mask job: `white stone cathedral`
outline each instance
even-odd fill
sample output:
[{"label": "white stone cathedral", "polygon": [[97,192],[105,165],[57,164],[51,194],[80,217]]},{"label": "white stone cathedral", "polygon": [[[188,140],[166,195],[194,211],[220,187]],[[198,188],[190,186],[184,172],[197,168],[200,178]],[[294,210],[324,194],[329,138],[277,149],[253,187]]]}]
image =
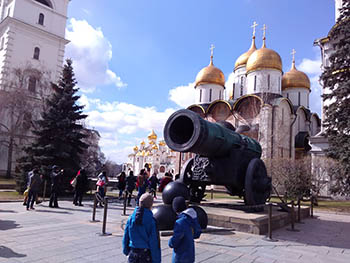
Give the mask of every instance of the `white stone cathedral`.
[{"label": "white stone cathedral", "polygon": [[144,141],[141,142],[139,147],[135,146],[132,153],[128,155],[128,160],[127,167],[131,169],[136,176],[142,168],[143,169],[146,163],[151,166],[151,174],[156,173],[160,179],[166,172],[173,172],[175,169],[175,165],[176,153],[169,148],[163,140],[157,141],[158,136],[153,130],[148,136],[148,144]]},{"label": "white stone cathedral", "polygon": [[[225,121],[229,122],[235,127],[237,132],[247,135],[259,141],[263,149],[262,158],[301,158],[310,152],[309,138],[320,132],[321,122],[317,114],[312,112],[309,108],[310,80],[306,74],[296,69],[294,55],[296,51],[292,51],[293,57],[291,70],[284,73],[282,69],[282,61],[280,55],[274,50],[267,48],[265,33],[266,29],[265,25],[261,48],[256,48],[255,29],[257,23],[253,23],[254,31],[250,48],[237,59],[234,65],[234,82],[232,87],[225,87],[225,78],[223,72],[218,68],[214,66],[213,57],[213,46],[209,65],[201,70],[197,75],[195,82],[195,104],[187,108],[197,113],[207,120],[214,122]],[[192,153],[186,153],[177,157],[177,161],[182,163],[191,157]],[[227,94],[228,99],[223,98]]]},{"label": "white stone cathedral", "polygon": [[[41,87],[35,71],[40,72],[45,72],[48,81],[56,82],[61,74],[64,58],[65,46],[68,42],[65,38],[65,32],[67,17],[67,11],[69,0],[0,0],[0,96],[10,89],[16,87],[9,87],[6,83],[12,78],[13,70],[30,68],[33,75],[26,75],[23,80],[24,88],[28,89],[30,96],[27,98],[33,100],[38,99],[38,95],[41,91]],[[12,168],[14,168],[14,162],[21,152],[21,147],[31,136],[29,129],[16,133],[16,146],[13,152],[14,155],[12,159],[13,163]],[[0,143],[0,175],[3,175],[7,168],[8,154],[8,147]],[[5,122],[5,124],[11,125],[9,115],[3,112],[0,112],[1,121]],[[0,138],[5,141],[8,140],[8,131],[1,126],[0,131]],[[30,118],[36,119],[38,113],[34,113]],[[47,95],[51,92],[49,91],[43,95]]]}]

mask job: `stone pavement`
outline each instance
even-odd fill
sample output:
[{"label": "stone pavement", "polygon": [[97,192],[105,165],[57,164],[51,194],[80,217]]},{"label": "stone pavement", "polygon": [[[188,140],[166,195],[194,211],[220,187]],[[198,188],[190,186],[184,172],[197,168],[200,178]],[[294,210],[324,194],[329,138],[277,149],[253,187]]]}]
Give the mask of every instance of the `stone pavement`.
[{"label": "stone pavement", "polygon": [[[49,208],[47,202],[36,206],[36,211],[26,211],[20,202],[0,202],[0,262],[9,262],[13,263],[22,262],[49,263],[64,262],[126,262],[126,258],[122,253],[121,249],[123,230],[127,217],[122,215],[122,205],[116,201],[109,205],[107,229],[112,235],[106,236],[101,236],[102,222],[91,223],[92,207],[92,201],[86,201],[84,207],[75,207],[68,201],[61,201],[58,209]],[[323,213],[316,213],[317,218],[304,220],[304,224],[296,224],[296,228],[300,230],[299,232],[292,232],[282,229],[274,232],[273,236],[278,242],[267,242],[260,236],[238,232],[222,232],[204,233],[196,243],[196,262],[256,262],[336,262],[350,263],[350,215]],[[171,262],[172,251],[167,244],[169,237],[161,237],[162,253],[162,262]],[[103,209],[99,208],[96,215],[96,219],[102,220]],[[131,213],[133,209],[128,209],[127,213]]]}]

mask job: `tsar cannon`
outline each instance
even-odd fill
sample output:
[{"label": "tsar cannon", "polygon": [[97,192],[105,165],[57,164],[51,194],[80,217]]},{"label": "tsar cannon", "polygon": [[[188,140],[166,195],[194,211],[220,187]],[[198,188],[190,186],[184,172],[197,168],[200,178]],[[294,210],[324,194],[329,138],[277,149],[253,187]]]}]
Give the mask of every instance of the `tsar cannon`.
[{"label": "tsar cannon", "polygon": [[199,202],[203,199],[206,185],[221,185],[225,186],[229,194],[244,197],[245,205],[255,205],[264,204],[270,195],[271,187],[271,178],[267,176],[266,168],[264,162],[260,159],[262,151],[260,144],[252,138],[242,135],[234,131],[234,127],[229,122],[216,123],[208,122],[195,113],[189,110],[183,109],[172,114],[168,119],[164,128],[164,137],[167,144],[172,150],[183,153],[187,152],[191,152],[195,154],[193,158],[189,159],[183,166],[180,175],[180,180],[188,186],[190,190],[190,199],[194,202]]}]

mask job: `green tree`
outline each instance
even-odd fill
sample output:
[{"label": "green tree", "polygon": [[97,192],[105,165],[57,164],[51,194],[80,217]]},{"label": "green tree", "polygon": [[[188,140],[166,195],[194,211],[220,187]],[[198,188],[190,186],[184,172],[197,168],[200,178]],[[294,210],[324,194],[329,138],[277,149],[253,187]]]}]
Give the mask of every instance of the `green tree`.
[{"label": "green tree", "polygon": [[77,105],[78,95],[76,95],[78,88],[75,87],[77,83],[75,79],[71,60],[67,59],[60,79],[57,85],[53,84],[54,93],[46,102],[46,110],[42,114],[42,119],[36,122],[38,126],[34,133],[37,137],[34,143],[25,149],[28,155],[21,161],[24,165],[30,161],[32,165],[38,165],[43,168],[43,172],[48,173],[52,165],[57,165],[65,170],[64,174],[66,187],[73,174],[80,168],[81,162],[80,157],[88,146],[83,140],[86,136],[83,131],[84,129],[82,122],[87,116],[82,113],[83,106]]},{"label": "green tree", "polygon": [[325,104],[324,110],[325,118],[324,124],[325,130],[330,146],[327,155],[339,161],[342,165],[343,171],[338,173],[333,178],[337,187],[333,187],[333,193],[348,195],[350,194],[350,105],[350,18],[350,0],[343,1],[343,7],[340,11],[340,16],[336,24],[332,29],[329,35],[331,43],[333,44],[335,51],[329,58],[330,64],[325,67],[320,79],[326,91],[323,96]]}]

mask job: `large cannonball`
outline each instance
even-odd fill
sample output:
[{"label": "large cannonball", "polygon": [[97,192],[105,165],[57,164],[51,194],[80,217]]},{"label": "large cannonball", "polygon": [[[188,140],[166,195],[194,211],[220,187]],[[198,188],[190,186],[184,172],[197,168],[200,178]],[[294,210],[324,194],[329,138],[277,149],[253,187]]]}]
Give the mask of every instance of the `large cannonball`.
[{"label": "large cannonball", "polygon": [[207,214],[204,209],[198,206],[193,206],[195,205],[191,206],[188,208],[193,208],[195,210],[197,214],[197,218],[199,223],[201,227],[201,229],[206,229],[208,224],[208,218]]},{"label": "large cannonball", "polygon": [[189,190],[186,185],[181,182],[177,181],[173,182],[169,182],[171,183],[167,184],[162,193],[162,199],[165,204],[171,205],[174,198],[180,196],[184,197],[187,201],[188,200],[190,196],[189,194]]},{"label": "large cannonball", "polygon": [[152,209],[153,215],[157,222],[158,229],[161,230],[173,230],[176,219],[176,214],[173,210],[171,205],[168,205],[164,204],[166,205],[161,205],[157,206]]}]

